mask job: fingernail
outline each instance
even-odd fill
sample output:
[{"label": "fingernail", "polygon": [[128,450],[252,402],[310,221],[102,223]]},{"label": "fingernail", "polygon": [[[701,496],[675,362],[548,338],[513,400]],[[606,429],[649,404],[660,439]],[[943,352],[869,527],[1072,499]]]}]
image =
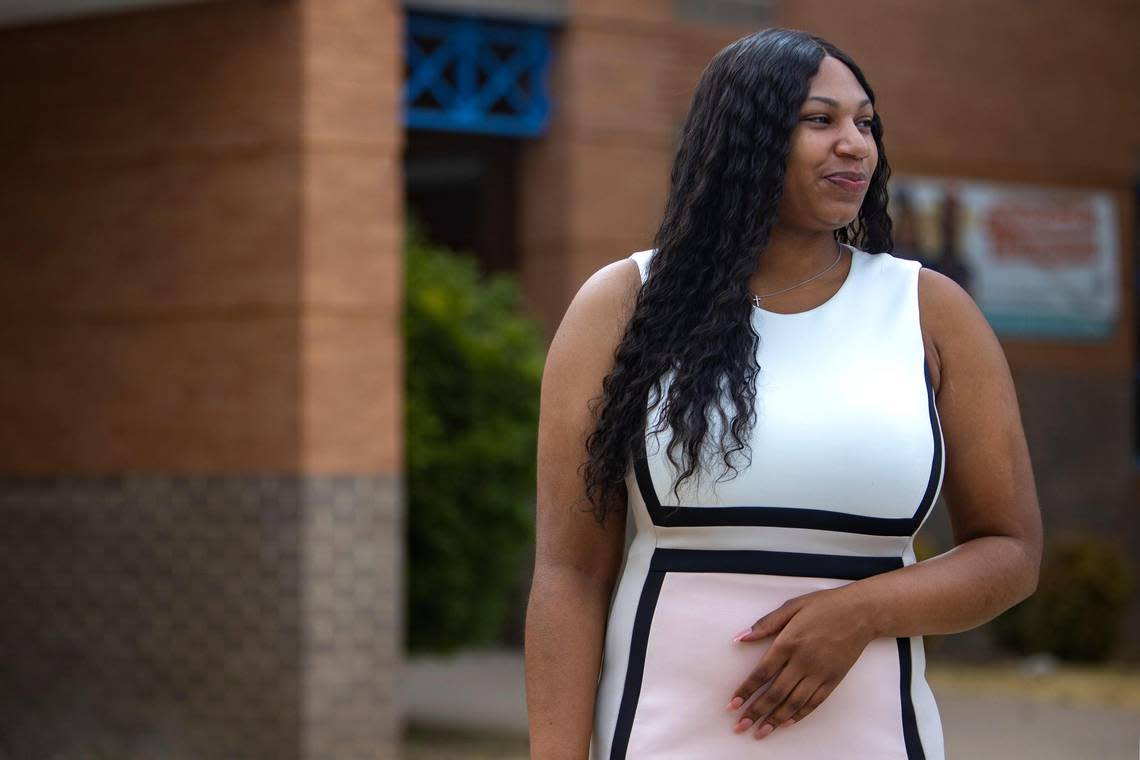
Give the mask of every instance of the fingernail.
[{"label": "fingernail", "polygon": [[735,733],[740,733],[747,730],[751,726],[754,721],[749,718],[742,718],[734,728]]},{"label": "fingernail", "polygon": [[734,697],[728,704],[726,708],[727,711],[733,711],[739,708],[743,705],[744,700],[740,697]]},{"label": "fingernail", "polygon": [[789,718],[781,724],[781,728],[787,727],[792,725],[796,722],[794,718]]},{"label": "fingernail", "polygon": [[758,740],[762,739],[769,735],[774,729],[772,725],[766,723],[756,732],[755,738]]},{"label": "fingernail", "polygon": [[734,636],[733,642],[739,642],[746,636],[752,632],[752,628],[748,628],[741,631]]}]

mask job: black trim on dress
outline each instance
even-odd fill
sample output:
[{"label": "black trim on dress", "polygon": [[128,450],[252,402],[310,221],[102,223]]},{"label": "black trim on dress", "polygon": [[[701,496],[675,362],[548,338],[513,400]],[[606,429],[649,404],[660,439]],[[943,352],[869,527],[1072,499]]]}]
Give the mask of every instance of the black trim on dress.
[{"label": "black trim on dress", "polygon": [[934,451],[932,457],[932,465],[927,487],[918,509],[912,521],[911,534],[917,532],[930,509],[934,503],[936,495],[939,489],[942,470],[943,451],[941,429],[937,413],[931,373],[924,354],[923,361],[924,375],[928,401],[928,412],[932,431]]},{"label": "black trim on dress", "polygon": [[925,760],[925,755],[918,730],[916,716],[911,694],[912,682],[912,663],[910,638],[901,637],[897,639],[900,668],[900,696],[904,741],[908,760]]},{"label": "black trim on dress", "polygon": [[698,572],[739,573],[858,580],[903,567],[901,556],[857,556],[752,550],[709,550],[656,548],[650,560],[650,572]]},{"label": "black trim on dress", "polygon": [[627,666],[625,682],[617,716],[610,756],[610,760],[625,760],[627,750],[640,692],[650,628],[665,573],[650,571],[645,580],[635,615],[629,660]]}]

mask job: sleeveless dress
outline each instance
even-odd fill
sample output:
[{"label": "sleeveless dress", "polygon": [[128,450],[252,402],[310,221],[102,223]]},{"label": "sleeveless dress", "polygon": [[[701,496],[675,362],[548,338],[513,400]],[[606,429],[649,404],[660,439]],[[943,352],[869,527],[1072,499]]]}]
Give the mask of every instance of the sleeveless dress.
[{"label": "sleeveless dress", "polygon": [[[755,427],[751,438],[752,464],[739,458],[736,476],[716,482],[719,471],[683,482],[678,501],[671,492],[676,471],[664,454],[670,432],[654,433],[660,408],[655,392],[647,401],[645,447],[627,473],[626,549],[610,605],[590,749],[590,760],[695,760],[760,757],[770,760],[944,760],[942,726],[933,694],[926,680],[922,637],[873,639],[830,696],[803,720],[755,742],[752,731],[733,733],[739,713],[724,710],[731,695],[758,662],[772,639],[740,645],[732,636],[792,597],[834,587],[914,563],[913,539],[939,494],[944,473],[943,440],[919,324],[917,262],[847,246],[853,254],[849,274],[837,294],[816,309],[789,315],[752,309],[759,340]],[[645,282],[653,250],[632,254]],[[709,434],[715,441],[719,429],[712,414]]]}]

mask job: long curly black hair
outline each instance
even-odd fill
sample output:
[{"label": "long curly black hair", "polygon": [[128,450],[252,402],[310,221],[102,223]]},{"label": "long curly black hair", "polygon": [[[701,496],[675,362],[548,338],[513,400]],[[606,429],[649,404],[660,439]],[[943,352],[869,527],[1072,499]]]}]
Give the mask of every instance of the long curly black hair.
[{"label": "long curly black hair", "polygon": [[[595,518],[603,525],[608,513],[623,511],[626,474],[632,457],[639,456],[646,432],[648,403],[664,403],[656,433],[668,426],[673,431],[666,453],[679,475],[671,489],[679,504],[679,485],[705,467],[704,445],[711,411],[719,416],[721,477],[738,470],[732,461],[737,452],[752,452],[745,442],[755,422],[755,378],[761,369],[755,357],[760,338],[752,324],[748,282],[769,239],[781,196],[792,131],[823,57],[831,56],[846,64],[874,104],[875,97],[861,70],[846,53],[819,37],[796,30],[772,28],[739,39],[721,50],[704,69],[693,96],[672,168],[670,186],[649,272],[599,397],[590,404],[597,424],[586,440],[585,487]],[[872,252],[892,250],[887,185],[890,172],[882,140],[883,128],[876,108],[870,129],[878,149],[878,162],[856,220],[835,232],[836,240]],[[664,379],[670,375],[667,397],[662,398]]]}]

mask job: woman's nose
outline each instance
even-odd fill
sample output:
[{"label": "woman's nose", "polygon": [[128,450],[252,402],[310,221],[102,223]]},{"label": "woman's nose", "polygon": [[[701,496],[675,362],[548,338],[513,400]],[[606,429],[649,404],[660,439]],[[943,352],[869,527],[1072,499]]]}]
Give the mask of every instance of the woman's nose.
[{"label": "woman's nose", "polygon": [[868,157],[870,150],[868,143],[872,139],[870,135],[864,135],[854,122],[847,122],[837,140],[836,151],[841,155],[862,159]]}]

